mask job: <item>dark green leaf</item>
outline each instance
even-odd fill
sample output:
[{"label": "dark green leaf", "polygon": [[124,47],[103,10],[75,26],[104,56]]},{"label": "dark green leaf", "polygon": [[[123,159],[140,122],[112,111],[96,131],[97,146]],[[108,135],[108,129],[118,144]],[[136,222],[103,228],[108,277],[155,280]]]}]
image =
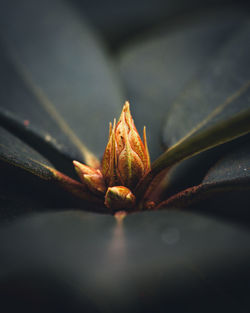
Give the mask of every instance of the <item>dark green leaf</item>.
[{"label": "dark green leaf", "polygon": [[[245,312],[249,307],[249,270],[250,252],[249,245],[250,235],[248,231],[237,226],[211,218],[183,212],[156,212],[135,214],[126,217],[122,224],[117,224],[113,217],[90,214],[78,211],[52,214],[42,214],[24,219],[0,231],[0,276],[1,306],[6,305],[10,312],[27,308],[34,303],[31,299],[36,299],[40,303],[39,307],[44,307],[51,311],[46,302],[47,296],[52,303],[65,303],[66,308],[71,305],[71,312],[100,312],[104,313],[125,312],[176,312]],[[57,285],[57,289],[52,292],[52,288]],[[68,299],[70,305],[64,302]]]},{"label": "dark green leaf", "polygon": [[248,139],[240,145],[238,145],[231,151],[227,153],[216,162],[211,168],[203,179],[203,183],[207,184],[208,183],[215,183],[231,181],[235,181],[239,179],[250,179],[250,149],[249,136]]},{"label": "dark green leaf", "polygon": [[[173,102],[187,84],[196,76],[215,53],[241,24],[244,19],[244,14],[238,11],[234,12],[222,10],[224,12],[209,12],[205,11],[198,15],[192,14],[176,20],[176,24],[171,25],[154,33],[147,39],[141,38],[134,46],[128,47],[122,52],[119,60],[120,64],[121,75],[125,83],[136,123],[140,130],[146,124],[149,140],[149,149],[153,158],[159,155],[162,150],[160,139],[161,129],[163,122],[164,115],[170,110]],[[190,112],[185,112],[182,116],[183,121],[174,115],[169,115],[169,118],[174,127],[178,129],[184,126],[188,117],[192,120],[196,108]],[[176,130],[168,130],[167,136],[174,142],[176,135]],[[201,111],[203,107],[199,107]]]},{"label": "dark green leaf", "polygon": [[207,212],[222,216],[226,219],[231,219],[238,220],[244,223],[250,223],[250,217],[249,204],[250,198],[249,194],[250,188],[250,154],[249,135],[235,144],[233,148],[226,152],[218,160],[209,170],[206,174],[203,180],[199,185],[191,187],[171,197],[163,203],[162,202],[161,208],[173,207],[180,208],[194,208],[205,213]]},{"label": "dark green leaf", "polygon": [[173,145],[184,137],[189,136],[203,128],[230,117],[244,109],[250,108],[249,96],[250,76],[250,67],[246,65],[249,59],[250,49],[249,35],[250,27],[250,23],[245,21],[241,28],[230,36],[227,41],[220,50],[206,66],[200,75],[192,82],[175,102],[172,110],[168,114],[164,129],[164,142],[168,147]]},{"label": "dark green leaf", "polygon": [[[208,64],[200,75],[199,74],[175,102],[173,108],[169,113],[167,119],[164,129],[164,138],[166,146],[170,146],[181,140],[194,134],[201,130],[209,127],[216,123],[232,116],[243,109],[250,107],[249,96],[249,78],[250,76],[249,67],[245,66],[250,52],[249,39],[249,23],[245,23],[240,29],[230,35],[222,48],[213,58]],[[228,146],[214,149],[200,155],[192,159],[184,161],[168,174],[168,189],[165,193],[165,198],[177,191],[201,183],[202,179],[210,166],[212,165]]]},{"label": "dark green leaf", "polygon": [[52,179],[53,175],[49,168],[53,169],[54,168],[52,164],[37,152],[17,138],[12,135],[7,131],[0,126],[0,159],[5,162],[7,162],[15,166],[22,168],[31,173],[35,175],[40,177],[41,179],[48,180]]},{"label": "dark green leaf", "polygon": [[[209,11],[214,4],[218,11],[218,3],[222,6],[224,13],[229,5],[236,1],[233,0],[203,0],[205,1],[193,0],[186,1],[184,0],[170,0],[166,1],[158,0],[136,0],[138,1],[128,0],[125,2],[121,0],[108,0],[104,1],[94,0],[90,1],[76,0],[67,0],[75,4],[76,4],[95,26],[110,44],[116,48],[124,45],[132,36],[136,36],[140,33],[144,33],[153,27],[158,26],[162,27],[162,24],[170,24],[174,21],[180,23],[185,19],[185,13],[191,13],[203,10]],[[244,0],[238,0],[237,3],[244,2]]]},{"label": "dark green leaf", "polygon": [[[89,200],[82,185],[57,171],[50,162],[33,149],[19,139],[15,137],[4,129],[0,127],[0,169],[1,173],[0,182],[0,215],[1,219],[8,218],[12,218],[15,216],[31,210],[48,208],[82,207],[88,210],[88,206],[84,200]],[[62,188],[71,192],[65,192]],[[73,197],[72,193],[78,197]],[[92,201],[96,200],[91,198]]]},{"label": "dark green leaf", "polygon": [[191,136],[185,138],[170,148],[157,159],[152,165],[152,171],[159,173],[160,171],[172,166],[180,161],[207,150],[244,135],[250,133],[250,109],[243,111],[228,119],[210,126],[206,129],[202,130]]},{"label": "dark green leaf", "polygon": [[[231,117],[224,121],[208,126],[208,127],[197,132],[193,135],[185,137],[163,153],[152,165],[151,170],[141,181],[137,188],[137,193],[139,200],[143,196],[149,185],[157,175],[166,170],[170,170],[175,165],[181,161],[184,160],[215,147],[231,141],[234,139],[247,134],[250,132],[250,109],[241,112]],[[154,186],[154,185],[149,188],[150,192]]]},{"label": "dark green leaf", "polygon": [[84,145],[100,156],[103,152],[108,134],[108,123],[114,116],[118,115],[123,101],[116,77],[112,69],[112,64],[103,48],[84,21],[80,20],[76,12],[63,1],[49,1],[29,0],[24,2],[16,1],[0,1],[0,39],[2,43],[0,60],[1,64],[1,82],[0,97],[2,114],[5,118],[8,114],[20,125],[24,124],[42,140],[72,159],[89,161]]}]

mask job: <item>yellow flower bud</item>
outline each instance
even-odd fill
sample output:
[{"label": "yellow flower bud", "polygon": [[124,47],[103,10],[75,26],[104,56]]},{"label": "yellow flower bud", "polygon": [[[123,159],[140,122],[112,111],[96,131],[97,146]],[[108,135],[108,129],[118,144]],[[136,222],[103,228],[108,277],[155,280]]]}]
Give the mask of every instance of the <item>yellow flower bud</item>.
[{"label": "yellow flower bud", "polygon": [[101,167],[100,169],[96,169],[75,161],[73,161],[76,171],[86,188],[100,198],[105,198],[104,204],[110,209],[116,211],[134,208],[136,203],[136,198],[132,192],[141,179],[150,171],[150,159],[147,144],[145,126],[143,132],[143,143],[136,129],[130,112],[129,103],[125,102],[121,115],[117,123],[115,119],[113,125],[110,122],[109,139],[103,157]]},{"label": "yellow flower bud", "polygon": [[123,186],[115,186],[113,187],[109,187],[106,193],[105,198],[105,203],[106,207],[111,208],[109,209],[116,210],[129,209],[134,207],[135,203],[135,197],[129,189]]},{"label": "yellow flower bud", "polygon": [[106,190],[106,188],[103,176],[100,170],[92,168],[81,163],[76,161],[73,161],[74,166],[78,175],[83,183],[87,186],[89,190],[98,195],[99,194],[104,194]]},{"label": "yellow flower bud", "polygon": [[125,102],[120,118],[116,126],[115,119],[113,126],[110,124],[109,140],[105,150],[102,162],[102,173],[108,186],[115,186],[119,185],[127,187],[133,190],[142,177],[150,171],[150,159],[147,146],[145,126],[143,134],[144,138],[144,144],[142,141],[137,131],[129,109],[129,103]]}]

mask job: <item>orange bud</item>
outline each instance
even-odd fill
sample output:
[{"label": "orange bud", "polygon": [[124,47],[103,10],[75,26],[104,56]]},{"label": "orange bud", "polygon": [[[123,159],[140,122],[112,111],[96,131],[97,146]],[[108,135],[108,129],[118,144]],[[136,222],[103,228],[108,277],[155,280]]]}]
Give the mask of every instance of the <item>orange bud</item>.
[{"label": "orange bud", "polygon": [[76,171],[81,180],[88,190],[102,198],[105,193],[105,201],[104,203],[109,209],[119,211],[134,208],[137,200],[131,190],[134,190],[139,182],[150,170],[150,159],[147,144],[145,126],[143,132],[143,143],[140,137],[135,126],[130,112],[129,103],[125,101],[121,115],[117,123],[115,119],[113,125],[110,122],[109,139],[103,157],[101,167],[100,169],[92,168],[76,161],[73,161]]},{"label": "orange bud", "polygon": [[127,188],[123,186],[116,186],[112,187],[109,187],[106,193],[105,198],[105,203],[106,207],[111,208],[109,209],[115,210],[130,209],[134,207],[135,203],[135,197],[131,191]]},{"label": "orange bud", "polygon": [[113,126],[110,124],[109,140],[105,150],[102,162],[102,173],[108,186],[113,186],[120,185],[125,186],[133,190],[142,177],[150,171],[150,159],[147,144],[145,126],[143,131],[144,143],[142,141],[135,127],[130,111],[129,102],[125,102],[120,118],[116,126],[115,119]]},{"label": "orange bud", "polygon": [[76,171],[81,180],[93,193],[100,194],[104,194],[106,190],[106,188],[103,176],[100,170],[92,168],[81,163],[76,161],[73,161]]}]

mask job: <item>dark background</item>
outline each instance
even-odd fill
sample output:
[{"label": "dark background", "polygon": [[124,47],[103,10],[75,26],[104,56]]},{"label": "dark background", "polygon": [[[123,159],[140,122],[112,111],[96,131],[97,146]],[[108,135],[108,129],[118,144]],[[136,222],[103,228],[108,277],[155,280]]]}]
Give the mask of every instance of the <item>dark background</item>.
[{"label": "dark background", "polygon": [[[0,240],[0,312],[231,312],[249,312],[250,272],[249,192],[250,180],[249,136],[183,163],[172,172],[171,179],[172,189],[166,190],[167,197],[183,189],[201,185],[200,192],[184,199],[189,206],[181,210],[173,205],[170,210],[130,214],[121,225],[110,215],[85,212],[96,210],[90,205],[73,198],[59,188],[40,179],[52,175],[41,164],[52,166],[76,179],[71,160],[85,161],[78,147],[66,136],[41,104],[45,99],[51,101],[79,138],[98,156],[102,155],[107,140],[108,122],[119,115],[122,104],[127,99],[131,101],[131,110],[139,131],[147,125],[150,152],[153,160],[169,146],[173,145],[217,107],[249,81],[250,29],[248,1],[144,0],[126,1],[34,0],[18,1],[0,0],[0,9],[0,214],[1,219]],[[227,118],[250,106],[249,90],[232,102],[216,121]]]}]

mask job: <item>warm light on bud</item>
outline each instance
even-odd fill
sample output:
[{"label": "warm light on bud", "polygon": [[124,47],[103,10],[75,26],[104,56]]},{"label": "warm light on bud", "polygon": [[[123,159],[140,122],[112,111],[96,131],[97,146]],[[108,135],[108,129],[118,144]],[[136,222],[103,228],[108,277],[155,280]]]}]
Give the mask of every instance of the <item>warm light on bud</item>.
[{"label": "warm light on bud", "polygon": [[105,205],[109,208],[113,210],[116,210],[129,209],[133,208],[135,204],[135,197],[129,189],[123,186],[116,186],[112,187],[109,187],[106,193],[105,198]]},{"label": "warm light on bud", "polygon": [[98,169],[94,169],[74,160],[73,163],[75,167],[77,173],[82,182],[93,192],[97,194],[104,194],[106,190],[106,188],[102,173]]},{"label": "warm light on bud", "polygon": [[141,179],[150,171],[150,159],[147,144],[145,126],[143,132],[143,143],[138,133],[131,115],[129,106],[129,102],[125,102],[121,115],[117,123],[115,119],[113,125],[110,122],[109,139],[103,157],[101,167],[100,169],[92,168],[76,161],[73,161],[76,171],[82,182],[88,189],[91,192],[100,197],[105,197],[104,204],[110,209],[116,211],[130,209],[135,207],[136,199],[132,192]]},{"label": "warm light on bud", "polygon": [[105,150],[102,162],[102,173],[107,185],[110,186],[120,185],[125,186],[133,190],[142,177],[150,171],[150,160],[147,146],[145,126],[143,131],[144,139],[144,144],[142,141],[136,129],[130,112],[129,103],[125,102],[120,118],[116,126],[116,120],[114,120],[113,126],[110,124],[109,140]]}]

